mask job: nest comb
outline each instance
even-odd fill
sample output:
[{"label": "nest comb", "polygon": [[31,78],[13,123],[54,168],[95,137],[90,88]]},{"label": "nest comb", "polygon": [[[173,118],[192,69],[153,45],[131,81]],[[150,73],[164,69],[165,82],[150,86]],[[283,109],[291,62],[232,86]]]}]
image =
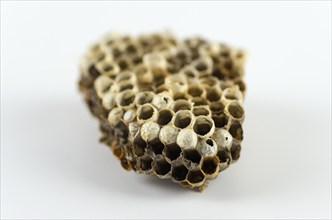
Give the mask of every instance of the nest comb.
[{"label": "nest comb", "polygon": [[164,179],[169,179],[182,186],[202,190],[206,187],[207,181],[216,178],[218,174],[228,168],[231,164],[239,159],[243,134],[242,125],[244,118],[244,111],[242,106],[245,89],[243,78],[245,54],[242,50],[232,48],[225,44],[211,43],[204,39],[196,37],[186,39],[181,41],[166,33],[158,33],[133,37],[111,33],[105,36],[98,42],[91,46],[81,60],[80,67],[81,77],[79,83],[79,87],[92,114],[99,119],[102,136],[100,140],[109,146],[114,154],[120,161],[124,169],[155,176]]}]

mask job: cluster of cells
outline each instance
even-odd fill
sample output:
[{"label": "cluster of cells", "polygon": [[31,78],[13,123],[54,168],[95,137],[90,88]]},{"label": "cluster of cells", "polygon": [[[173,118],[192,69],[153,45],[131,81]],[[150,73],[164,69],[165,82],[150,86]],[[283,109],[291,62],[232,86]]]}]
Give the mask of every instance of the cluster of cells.
[{"label": "cluster of cells", "polygon": [[105,36],[98,42],[92,46],[82,58],[80,68],[81,73],[80,88],[91,111],[99,120],[102,133],[101,141],[109,145],[113,152],[119,159],[125,169],[156,176],[165,179],[170,179],[184,187],[204,189],[208,180],[215,178],[218,174],[239,158],[243,136],[242,124],[244,119],[244,113],[242,105],[245,86],[243,79],[243,67],[246,54],[241,50],[232,48],[224,44],[212,43],[198,37],[189,38],[184,40],[178,40],[168,33],[158,33],[133,37],[111,33]]}]

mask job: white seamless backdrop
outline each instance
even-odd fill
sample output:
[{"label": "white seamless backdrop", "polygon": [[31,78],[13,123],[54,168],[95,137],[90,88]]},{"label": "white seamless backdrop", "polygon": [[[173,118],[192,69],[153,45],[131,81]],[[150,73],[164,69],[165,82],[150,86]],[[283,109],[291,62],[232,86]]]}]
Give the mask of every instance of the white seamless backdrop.
[{"label": "white seamless backdrop", "polygon": [[[17,2],[1,1],[1,218],[48,219],[145,218],[301,218],[331,218],[331,1],[282,1],[278,2],[248,1],[219,2],[215,1],[193,2],[170,1],[166,2],[124,2],[89,1]],[[246,78],[248,89],[245,102],[246,117],[244,128],[243,150],[239,161],[224,172],[201,193],[183,189],[168,181],[124,171],[109,149],[99,142],[98,123],[89,113],[77,88],[79,58],[89,44],[108,31],[114,30],[131,34],[157,31],[168,27],[180,38],[197,34],[208,39],[246,48],[250,53],[246,69]]]}]

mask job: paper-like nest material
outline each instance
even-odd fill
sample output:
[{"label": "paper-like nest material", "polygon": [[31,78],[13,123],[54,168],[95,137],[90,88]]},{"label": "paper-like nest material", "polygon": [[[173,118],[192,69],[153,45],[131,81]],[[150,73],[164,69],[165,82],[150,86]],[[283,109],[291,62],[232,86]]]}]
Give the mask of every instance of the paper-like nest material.
[{"label": "paper-like nest material", "polygon": [[198,37],[189,38],[181,41],[166,33],[159,33],[134,37],[111,33],[104,37],[90,48],[81,60],[80,67],[81,77],[79,85],[87,104],[93,115],[99,119],[102,133],[101,141],[108,145],[126,170],[133,170],[138,173],[143,173],[165,179],[170,179],[184,187],[204,189],[208,180],[214,179],[222,171],[239,158],[243,136],[242,124],[244,119],[244,111],[242,106],[245,89],[243,78],[245,54],[242,50],[232,48],[225,44],[213,43]]}]

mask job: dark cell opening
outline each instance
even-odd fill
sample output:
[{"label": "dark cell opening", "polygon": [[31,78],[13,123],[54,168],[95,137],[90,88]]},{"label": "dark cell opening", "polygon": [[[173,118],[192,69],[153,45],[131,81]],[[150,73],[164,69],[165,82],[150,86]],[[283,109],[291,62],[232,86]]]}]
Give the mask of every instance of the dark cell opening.
[{"label": "dark cell opening", "polygon": [[182,166],[173,167],[172,174],[173,178],[178,181],[186,180],[185,179],[188,172],[188,170],[184,165],[180,165]]},{"label": "dark cell opening", "polygon": [[165,152],[167,157],[172,160],[172,161],[176,159],[180,156],[181,152],[181,148],[176,144],[174,144],[166,146]]},{"label": "dark cell opening", "polygon": [[203,160],[202,168],[203,172],[209,175],[214,174],[216,171],[219,165],[219,162],[217,158],[207,158]]},{"label": "dark cell opening", "polygon": [[151,169],[152,168],[151,163],[152,165],[152,160],[149,156],[145,156],[143,157],[142,157],[140,161],[141,161],[141,168],[143,171],[147,171]]},{"label": "dark cell opening", "polygon": [[154,168],[155,172],[159,175],[165,175],[171,170],[171,166],[166,160],[162,159],[163,160],[157,160],[154,166]]},{"label": "dark cell opening", "polygon": [[148,105],[143,106],[141,107],[141,111],[139,113],[138,118],[141,119],[145,120],[151,118],[153,114],[154,111],[152,107]]},{"label": "dark cell opening", "polygon": [[194,171],[190,171],[188,175],[188,178],[187,178],[189,182],[195,184],[203,181],[204,179],[204,175],[200,170],[196,170]]},{"label": "dark cell opening", "polygon": [[158,137],[157,139],[153,140],[148,143],[151,148],[151,149],[156,155],[161,154],[162,154],[162,152],[165,146],[164,145],[159,139]]},{"label": "dark cell opening", "polygon": [[241,124],[238,122],[236,121],[232,123],[230,127],[229,131],[233,138],[234,138],[241,141],[242,139],[243,141],[243,130]]},{"label": "dark cell opening", "polygon": [[191,150],[185,150],[184,153],[184,158],[194,163],[198,163],[197,164],[200,162],[201,158],[201,156],[198,151],[194,149],[189,149]]},{"label": "dark cell opening", "polygon": [[161,125],[165,125],[169,123],[172,119],[173,115],[173,112],[167,109],[162,110],[160,111],[157,119],[157,123]]},{"label": "dark cell opening", "polygon": [[231,154],[232,158],[234,161],[238,160],[240,156],[241,146],[242,145],[233,144],[231,148]]}]

